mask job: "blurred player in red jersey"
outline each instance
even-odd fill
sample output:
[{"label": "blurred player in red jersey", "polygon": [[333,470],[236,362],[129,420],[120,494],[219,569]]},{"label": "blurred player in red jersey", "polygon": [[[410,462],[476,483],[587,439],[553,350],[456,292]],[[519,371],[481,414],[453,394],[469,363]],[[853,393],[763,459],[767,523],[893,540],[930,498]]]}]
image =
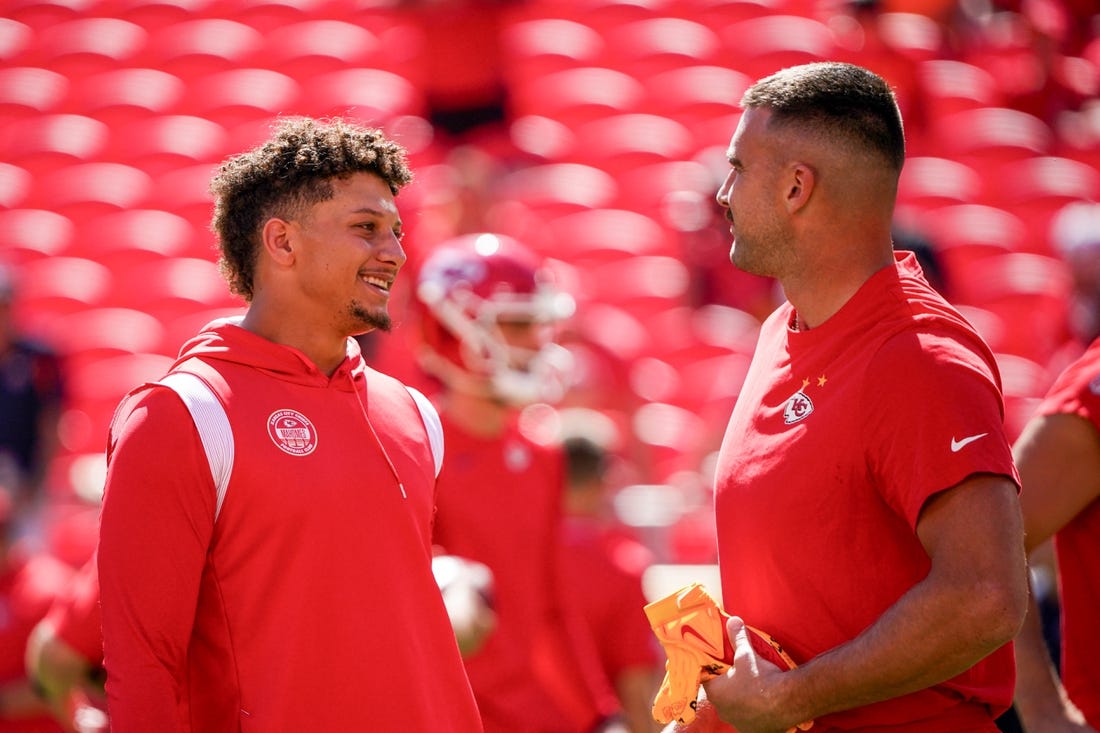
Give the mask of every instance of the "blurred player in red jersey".
[{"label": "blurred player in red jersey", "polygon": [[0,485],[0,733],[58,733],[62,729],[52,716],[48,707],[36,692],[25,671],[24,654],[32,629],[46,614],[53,599],[62,593],[72,576],[72,568],[50,555],[33,551],[23,542],[14,542],[14,505],[6,487]]},{"label": "blurred player in red jersey", "polygon": [[1100,615],[1100,336],[1076,362],[1062,372],[1013,446],[1023,486],[1021,497],[1029,552],[1053,536],[1058,568],[1062,642],[1060,672],[1053,668],[1038,618],[1038,608],[1034,603],[1016,645],[1018,678],[1015,701],[1019,717],[1029,733],[1092,733],[1100,728],[1100,629],[1096,622]]},{"label": "blurred player in red jersey", "polygon": [[559,399],[567,388],[566,351],[553,342],[555,322],[572,312],[572,300],[552,287],[540,262],[523,245],[507,237],[486,233],[450,239],[429,254],[420,268],[416,289],[423,338],[420,362],[439,382],[437,401],[447,442],[447,456],[440,474],[434,540],[443,552],[481,563],[492,573],[491,605],[482,611],[495,613],[495,624],[479,648],[464,659],[487,732],[576,733],[605,727],[618,706],[581,621],[562,589],[560,543],[564,459],[560,446],[539,445],[519,428],[520,407]]},{"label": "blurred player in red jersey", "polygon": [[103,665],[101,620],[99,608],[99,587],[95,555],[74,575],[66,590],[53,603],[45,618],[36,625],[27,644],[26,659],[28,675],[67,733],[102,733],[108,730],[106,698],[103,687]]},{"label": "blurred player in red jersey", "polygon": [[567,458],[564,533],[565,559],[571,581],[565,591],[572,593],[596,644],[605,673],[613,685],[632,733],[642,733],[659,729],[651,713],[652,703],[664,670],[664,654],[654,636],[643,609],[647,602],[643,589],[643,573],[654,561],[653,553],[615,520],[610,503],[608,480],[611,456],[605,447],[588,435],[568,433],[563,442]]}]

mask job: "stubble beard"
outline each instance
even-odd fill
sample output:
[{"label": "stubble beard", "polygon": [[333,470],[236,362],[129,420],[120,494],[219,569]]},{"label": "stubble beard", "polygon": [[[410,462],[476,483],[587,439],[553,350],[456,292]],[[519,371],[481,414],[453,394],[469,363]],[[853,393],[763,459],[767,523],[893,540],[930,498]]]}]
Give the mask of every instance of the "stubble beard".
[{"label": "stubble beard", "polygon": [[368,308],[357,302],[353,302],[349,307],[349,313],[354,321],[360,328],[359,333],[365,333],[372,330],[379,330],[385,332],[390,332],[393,326],[392,319],[387,311],[382,308]]}]

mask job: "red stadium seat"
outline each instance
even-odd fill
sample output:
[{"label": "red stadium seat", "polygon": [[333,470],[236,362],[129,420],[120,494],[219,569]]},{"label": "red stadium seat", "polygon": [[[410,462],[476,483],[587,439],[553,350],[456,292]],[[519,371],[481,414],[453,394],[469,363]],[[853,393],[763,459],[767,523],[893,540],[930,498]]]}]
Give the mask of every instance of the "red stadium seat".
[{"label": "red stadium seat", "polygon": [[60,109],[69,88],[69,82],[64,76],[48,69],[33,67],[9,67],[0,69],[0,115],[8,121],[54,112]]},{"label": "red stadium seat", "polygon": [[[207,14],[233,18],[266,34],[285,26],[319,17],[324,17],[326,13],[326,0],[219,0],[207,9]],[[350,9],[339,2],[333,6],[336,12],[346,12]]]},{"label": "red stadium seat", "polygon": [[945,156],[955,158],[977,169],[1048,153],[1052,147],[1054,135],[1049,126],[1038,117],[1016,109],[994,106],[965,110],[932,120],[932,131]]},{"label": "red stadium seat", "polygon": [[167,171],[198,164],[220,162],[226,155],[238,151],[230,149],[228,133],[222,126],[207,118],[184,115],[160,115],[119,126],[114,132],[112,149],[116,159],[138,166],[152,175],[157,176]]},{"label": "red stadium seat", "polygon": [[1017,354],[997,352],[995,356],[1001,376],[1006,411],[1005,420],[1006,431],[1010,440],[1015,441],[1039,404],[1052,383],[1052,377],[1040,362]]},{"label": "red stadium seat", "polygon": [[924,97],[924,103],[928,105],[927,116],[931,118],[940,117],[958,112],[985,107],[995,107],[1004,105],[1006,99],[995,77],[984,68],[956,59],[932,58],[918,62],[917,69],[918,77]]},{"label": "red stadium seat", "polygon": [[372,32],[360,25],[340,20],[307,19],[276,27],[267,32],[256,63],[301,80],[322,73],[371,66],[371,62],[381,51],[380,41]]},{"label": "red stadium seat", "polygon": [[692,18],[712,28],[719,28],[738,22],[786,12],[788,3],[784,0],[684,0],[675,10],[685,17]]},{"label": "red stadium seat", "polygon": [[990,257],[996,257],[1024,249],[1027,232],[1024,222],[1010,211],[982,204],[960,204],[928,209],[917,222],[921,229],[931,240],[939,255],[955,295],[965,302],[975,302],[972,288],[975,284],[974,265]]},{"label": "red stadium seat", "polygon": [[654,316],[671,308],[686,304],[690,278],[686,267],[678,258],[658,255],[644,255],[631,257],[592,267],[582,271],[582,288],[594,299],[613,304],[625,309],[645,324]]},{"label": "red stadium seat", "polygon": [[166,211],[184,218],[197,227],[207,227],[213,212],[213,198],[209,191],[210,182],[217,170],[219,164],[210,162],[192,165],[170,171],[157,176],[145,203],[150,208]]},{"label": "red stadium seat", "polygon": [[716,63],[722,44],[717,34],[705,25],[685,18],[667,17],[656,17],[643,19],[608,28],[606,32],[607,48],[606,54],[607,64],[641,78],[680,67]]},{"label": "red stadium seat", "polygon": [[583,340],[593,343],[628,362],[639,357],[648,347],[650,336],[646,328],[638,318],[623,308],[610,303],[594,300],[579,309],[570,322],[570,326]]},{"label": "red stadium seat", "polygon": [[32,260],[66,254],[75,238],[76,228],[71,220],[55,212],[41,209],[7,209],[0,212],[0,259],[10,264],[19,264]]},{"label": "red stadium seat", "polygon": [[102,0],[8,0],[4,5],[4,16],[26,24],[37,31],[41,29],[95,14],[102,8]]},{"label": "red stadium seat", "polygon": [[1069,340],[1068,308],[1071,289],[1071,277],[1066,263],[1059,259],[1032,253],[1018,252],[987,258],[973,264],[967,276],[967,293],[969,302],[995,313],[1011,326],[1000,346],[1004,351],[1045,363],[1058,348]]},{"label": "red stadium seat", "polygon": [[609,30],[631,22],[660,16],[673,5],[672,0],[571,0],[566,3],[559,0],[538,0],[545,9],[543,13],[557,17],[565,17],[585,24],[602,34]]},{"label": "red stadium seat", "polygon": [[32,184],[32,177],[30,173],[21,167],[2,162],[0,162],[0,206],[7,208],[12,208],[22,205],[28,198],[31,192]]},{"label": "red stadium seat", "polygon": [[207,14],[212,4],[212,0],[118,0],[116,7],[119,15],[139,25],[152,33],[169,26],[187,22],[198,16]]},{"label": "red stadium seat", "polygon": [[297,108],[305,113],[322,116],[334,115],[354,117],[365,123],[380,126],[387,121],[400,116],[424,116],[427,107],[423,92],[406,78],[391,71],[368,68],[352,68],[320,75],[310,79]]},{"label": "red stadium seat", "polygon": [[554,162],[563,158],[575,147],[576,139],[572,129],[561,120],[540,115],[520,115],[514,117],[509,127],[509,137],[512,143],[517,149],[541,162]]},{"label": "red stadium seat", "polygon": [[744,383],[752,356],[743,354],[729,353],[689,361],[680,368],[680,386],[673,398],[674,402],[709,420],[713,419],[716,426],[725,424]]},{"label": "red stadium seat", "polygon": [[105,72],[83,79],[71,89],[69,104],[71,108],[112,125],[124,123],[136,118],[145,118],[169,112],[184,97],[185,85],[181,79],[164,71],[148,68],[125,68]]},{"label": "red stadium seat", "polygon": [[248,63],[263,44],[263,37],[260,32],[243,23],[225,18],[199,18],[166,26],[155,33],[150,43],[150,55],[155,67],[179,76],[188,83],[209,73],[237,68]]},{"label": "red stadium seat", "polygon": [[36,206],[58,210],[80,225],[95,216],[141,205],[149,194],[152,186],[152,179],[148,174],[137,168],[118,163],[95,162],[81,164],[54,171],[38,179],[32,196]]},{"label": "red stadium seat", "polygon": [[[728,119],[730,115],[739,112],[738,104],[741,97],[752,81],[748,76],[730,68],[708,65],[692,65],[671,70],[646,78],[644,82],[648,98],[647,111],[657,114],[663,114],[688,126],[694,133],[700,124],[719,119]],[[711,139],[700,140],[696,133],[696,146],[700,148],[716,143],[728,143],[734,128],[730,127],[724,134],[724,139],[716,141]]]},{"label": "red stadium seat", "polygon": [[675,229],[683,230],[686,223],[679,219],[676,211],[668,208],[669,203],[682,198],[683,194],[697,194],[717,211],[713,198],[721,181],[711,170],[701,163],[693,160],[670,160],[639,167],[632,170],[625,170],[617,177],[620,187],[619,206],[653,215],[659,214],[659,220],[665,225]]},{"label": "red stadium seat", "polygon": [[1041,156],[1008,163],[992,171],[991,180],[997,181],[997,186],[991,187],[999,205],[1019,216],[1027,224],[1029,233],[1024,249],[1041,254],[1054,254],[1055,248],[1050,229],[1052,220],[1062,208],[1076,201],[1095,201],[1100,199],[1100,172],[1092,166],[1069,158],[1054,156]]},{"label": "red stadium seat", "polygon": [[120,18],[104,17],[80,17],[57,24],[41,28],[36,35],[34,56],[42,66],[71,77],[79,77],[129,64],[145,49],[148,42],[148,34],[140,26]]},{"label": "red stadium seat", "polygon": [[94,259],[109,266],[116,273],[138,264],[170,257],[186,256],[192,253],[197,234],[194,226],[184,218],[166,211],[145,209],[131,209],[109,214],[87,222],[84,236],[69,248],[70,253]]},{"label": "red stadium seat", "polygon": [[633,169],[639,166],[683,159],[695,151],[695,139],[685,125],[663,116],[637,113],[617,115],[585,123],[576,129],[576,147],[570,156],[574,161],[598,166],[617,176],[620,172]]},{"label": "red stadium seat", "polygon": [[34,172],[38,176],[66,167],[94,160],[106,147],[110,132],[106,124],[89,116],[69,114],[52,114],[26,118],[6,126],[0,148],[0,156]]},{"label": "red stadium seat", "polygon": [[46,335],[61,353],[69,357],[78,355],[85,361],[126,354],[159,351],[164,339],[164,327],[152,316],[136,309],[117,307],[96,307],[61,315],[51,321]]},{"label": "red stadium seat", "polygon": [[192,311],[216,308],[237,308],[241,301],[231,294],[213,259],[183,258],[164,258],[139,264],[116,274],[117,290],[113,295],[114,303],[121,306],[137,308],[159,317],[163,321]]},{"label": "red stadium seat", "polygon": [[691,330],[697,340],[703,343],[716,344],[740,354],[750,356],[755,350],[761,325],[760,321],[750,313],[734,307],[717,304],[708,304],[693,309],[691,315]]},{"label": "red stadium seat", "polygon": [[638,212],[618,209],[601,208],[566,215],[549,222],[551,251],[544,253],[563,260],[576,267],[585,268],[594,265],[617,261],[639,255],[675,255],[674,246],[668,232],[652,219]]},{"label": "red stadium seat", "polygon": [[547,222],[559,216],[580,211],[609,206],[615,199],[619,189],[614,178],[605,171],[592,166],[575,163],[548,163],[522,168],[505,174],[499,182],[497,189],[500,204],[516,203],[528,209],[537,220]]},{"label": "red stadium seat", "polygon": [[945,43],[944,30],[933,18],[918,12],[891,11],[880,13],[875,23],[877,33],[885,45],[897,52],[918,62],[943,56],[946,50]]},{"label": "red stadium seat", "polygon": [[257,68],[238,68],[209,74],[195,80],[188,87],[189,92],[179,110],[200,117],[207,117],[226,127],[231,127],[242,123],[253,122],[293,112],[301,94],[301,88],[298,82],[286,75],[269,69]]},{"label": "red stadium seat", "polygon": [[797,15],[777,14],[734,23],[719,30],[719,34],[726,52],[725,65],[737,70],[754,79],[768,75],[788,66],[830,59],[840,52],[832,31],[826,24],[813,18]]},{"label": "red stadium seat", "polygon": [[503,71],[514,92],[522,92],[525,85],[547,74],[574,68],[599,65],[605,45],[604,39],[592,28],[579,21],[550,17],[536,17],[505,25],[501,32],[501,41],[505,62]]},{"label": "red stadium seat", "polygon": [[50,320],[60,316],[104,305],[114,286],[114,279],[110,270],[102,264],[86,258],[59,256],[30,261],[22,266],[20,274],[20,304],[28,319],[38,329],[46,330]]},{"label": "red stadium seat", "polygon": [[0,62],[9,64],[18,59],[33,46],[34,38],[34,31],[30,26],[8,17],[1,17],[0,22]]},{"label": "red stadium seat", "polygon": [[585,66],[556,72],[531,79],[522,87],[514,90],[512,96],[512,107],[514,116],[539,115],[573,126],[618,114],[639,111],[645,96],[645,90],[641,83],[630,74],[610,68]]},{"label": "red stadium seat", "polygon": [[979,203],[983,193],[983,181],[980,175],[968,165],[948,158],[933,156],[918,156],[907,158],[899,181],[898,204],[900,209],[907,209],[918,215],[931,209],[958,204]]}]

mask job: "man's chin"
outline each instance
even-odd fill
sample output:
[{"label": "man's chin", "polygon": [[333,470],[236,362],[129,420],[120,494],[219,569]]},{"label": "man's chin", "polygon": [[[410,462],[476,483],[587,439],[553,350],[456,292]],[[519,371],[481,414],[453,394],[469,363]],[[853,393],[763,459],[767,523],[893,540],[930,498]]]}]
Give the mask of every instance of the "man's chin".
[{"label": "man's chin", "polygon": [[375,330],[386,332],[392,331],[393,323],[391,318],[387,311],[369,311],[365,309],[353,307],[351,310],[353,316],[359,327],[357,336]]}]

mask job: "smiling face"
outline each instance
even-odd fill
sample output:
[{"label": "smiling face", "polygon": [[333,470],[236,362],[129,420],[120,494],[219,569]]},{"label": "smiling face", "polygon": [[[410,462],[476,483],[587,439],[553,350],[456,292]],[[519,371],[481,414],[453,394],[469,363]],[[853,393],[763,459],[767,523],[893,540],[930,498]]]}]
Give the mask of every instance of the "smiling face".
[{"label": "smiling face", "polygon": [[290,225],[297,247],[298,282],[305,307],[310,309],[331,328],[345,335],[357,335],[375,329],[389,330],[391,323],[388,307],[390,292],[399,270],[407,259],[401,244],[402,225],[393,194],[382,179],[370,173],[357,173],[347,178],[332,180],[334,195],[329,199],[308,207]]}]

